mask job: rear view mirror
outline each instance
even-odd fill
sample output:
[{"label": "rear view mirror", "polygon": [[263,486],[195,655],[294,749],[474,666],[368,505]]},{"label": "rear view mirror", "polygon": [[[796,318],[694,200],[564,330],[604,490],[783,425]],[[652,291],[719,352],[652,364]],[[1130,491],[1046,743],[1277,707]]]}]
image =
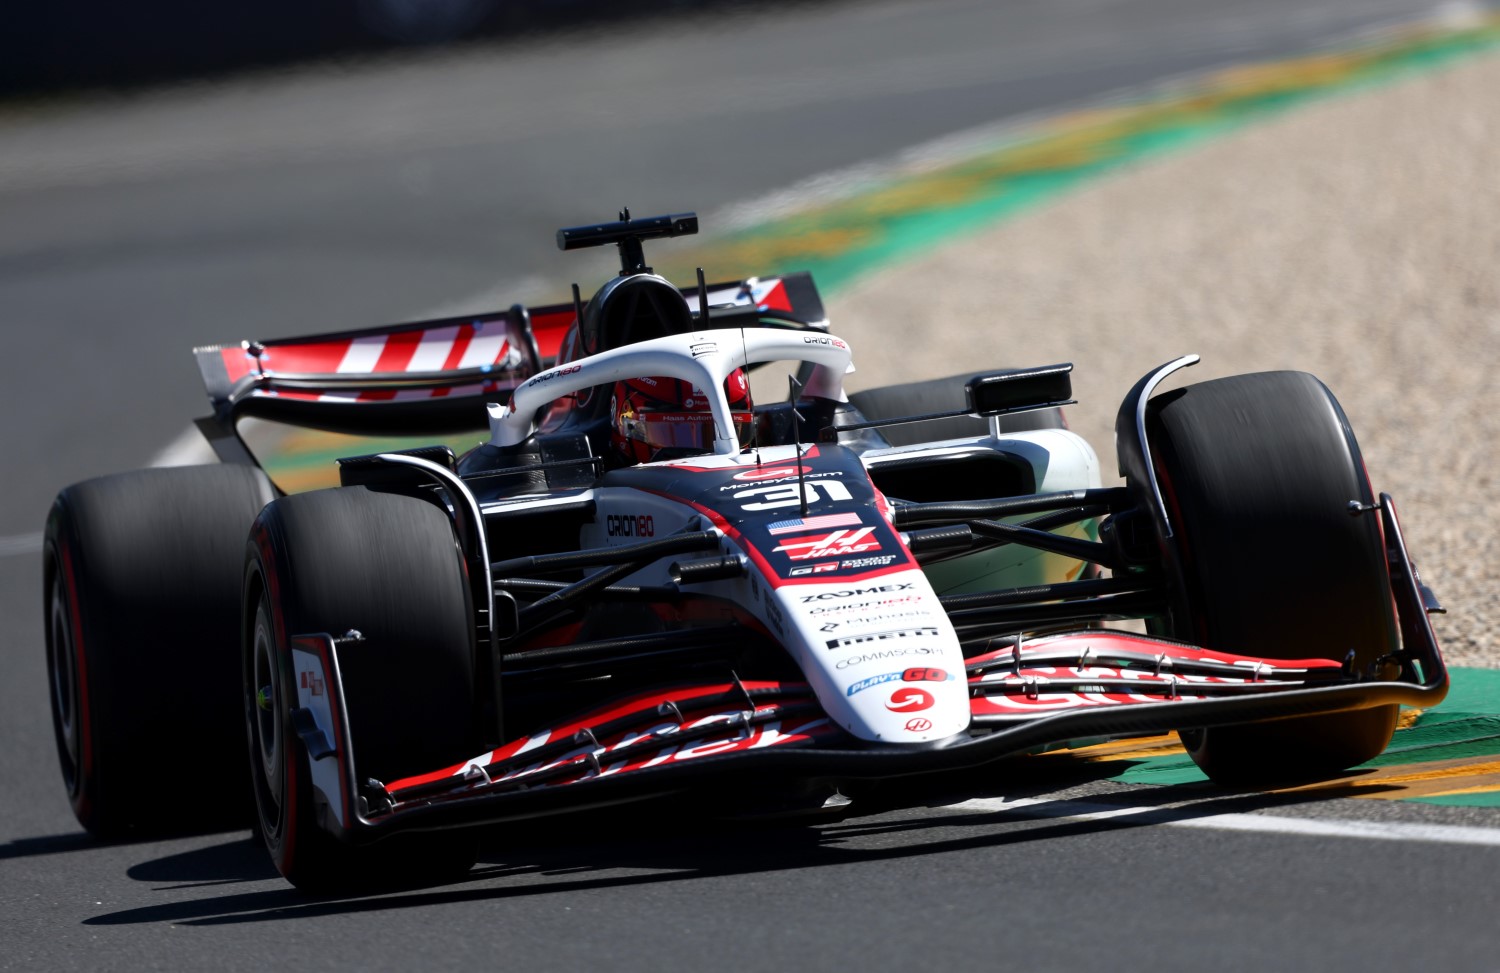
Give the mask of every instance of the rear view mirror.
[{"label": "rear view mirror", "polygon": [[1012,370],[977,376],[969,380],[964,387],[969,414],[988,417],[1008,413],[1073,404],[1070,373],[1073,367],[1071,363]]}]

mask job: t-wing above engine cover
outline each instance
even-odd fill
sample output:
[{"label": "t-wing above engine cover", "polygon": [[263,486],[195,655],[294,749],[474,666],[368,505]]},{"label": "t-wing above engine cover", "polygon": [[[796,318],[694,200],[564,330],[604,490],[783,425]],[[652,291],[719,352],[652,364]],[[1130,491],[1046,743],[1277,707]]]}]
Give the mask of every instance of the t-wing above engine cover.
[{"label": "t-wing above engine cover", "polygon": [[1011,412],[1070,404],[1072,363],[1059,364],[1011,370],[973,377],[965,384],[965,391],[970,415],[991,416]]},{"label": "t-wing above engine cover", "polygon": [[857,430],[972,415],[991,418],[1013,413],[1066,406],[1076,403],[1071,397],[1071,363],[1016,369],[975,376],[964,384],[966,408],[942,412],[876,419],[824,428],[818,437],[824,442],[837,442],[839,434]]}]

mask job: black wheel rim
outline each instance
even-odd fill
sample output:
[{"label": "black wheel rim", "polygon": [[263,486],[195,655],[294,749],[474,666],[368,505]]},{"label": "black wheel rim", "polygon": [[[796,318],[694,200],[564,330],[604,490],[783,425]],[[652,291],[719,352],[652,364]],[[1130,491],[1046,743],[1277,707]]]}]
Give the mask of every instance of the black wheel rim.
[{"label": "black wheel rim", "polygon": [[266,604],[262,602],[256,613],[246,689],[252,769],[262,826],[268,838],[278,837],[280,832],[286,775],[286,751],[283,718],[283,693],[278,664],[278,649]]},{"label": "black wheel rim", "polygon": [[54,726],[63,776],[70,796],[76,796],[79,790],[82,741],[80,711],[80,686],[76,651],[63,578],[61,570],[55,570],[53,576],[49,599],[48,675]]}]

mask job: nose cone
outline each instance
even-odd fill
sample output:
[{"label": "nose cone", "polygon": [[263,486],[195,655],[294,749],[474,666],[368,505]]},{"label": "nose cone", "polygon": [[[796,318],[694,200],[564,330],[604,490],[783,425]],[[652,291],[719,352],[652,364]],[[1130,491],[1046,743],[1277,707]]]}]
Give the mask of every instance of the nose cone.
[{"label": "nose cone", "polygon": [[[923,657],[912,656],[899,660],[904,666],[885,660],[868,663],[862,661],[851,667],[858,675],[841,687],[849,719],[846,727],[861,738],[886,742],[922,742],[946,738],[966,730],[970,720],[968,692],[960,657],[956,666],[940,650]],[[860,659],[858,653],[848,658]]]},{"label": "nose cone", "polygon": [[936,594],[920,569],[905,569],[882,574],[857,583],[783,586],[775,591],[783,614],[794,623],[797,639],[792,647],[826,711],[841,726],[860,739],[889,743],[916,743],[944,739],[966,730],[971,719],[962,647]]}]

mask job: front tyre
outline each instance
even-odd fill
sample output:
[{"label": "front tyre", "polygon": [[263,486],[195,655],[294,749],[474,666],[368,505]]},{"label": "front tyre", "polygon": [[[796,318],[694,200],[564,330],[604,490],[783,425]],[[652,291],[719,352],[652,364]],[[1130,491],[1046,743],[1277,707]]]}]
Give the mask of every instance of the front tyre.
[{"label": "front tyre", "polygon": [[476,845],[468,833],[400,835],[371,845],[344,844],[325,826],[326,802],[312,787],[309,758],[291,722],[298,698],[290,641],[295,636],[358,630],[364,638],[341,647],[338,656],[358,778],[388,782],[464,760],[476,752],[472,615],[462,559],[447,514],[424,500],[347,487],[288,497],[266,507],[251,531],[245,571],[243,665],[244,725],[259,831],[280,874],[304,891],[323,892],[424,883],[459,876],[472,865]]},{"label": "front tyre", "polygon": [[[1273,659],[1343,658],[1352,650],[1354,670],[1368,679],[1398,643],[1390,581],[1378,516],[1349,514],[1349,501],[1374,502],[1356,440],[1337,401],[1323,384],[1307,373],[1269,371],[1205,382],[1153,398],[1148,410],[1148,435],[1174,531],[1175,603],[1168,624],[1170,634],[1212,649]],[[1389,705],[1360,711],[1185,732],[1182,741],[1199,767],[1214,781],[1237,785],[1327,776],[1370,759],[1384,750],[1393,735],[1398,707]]]}]

